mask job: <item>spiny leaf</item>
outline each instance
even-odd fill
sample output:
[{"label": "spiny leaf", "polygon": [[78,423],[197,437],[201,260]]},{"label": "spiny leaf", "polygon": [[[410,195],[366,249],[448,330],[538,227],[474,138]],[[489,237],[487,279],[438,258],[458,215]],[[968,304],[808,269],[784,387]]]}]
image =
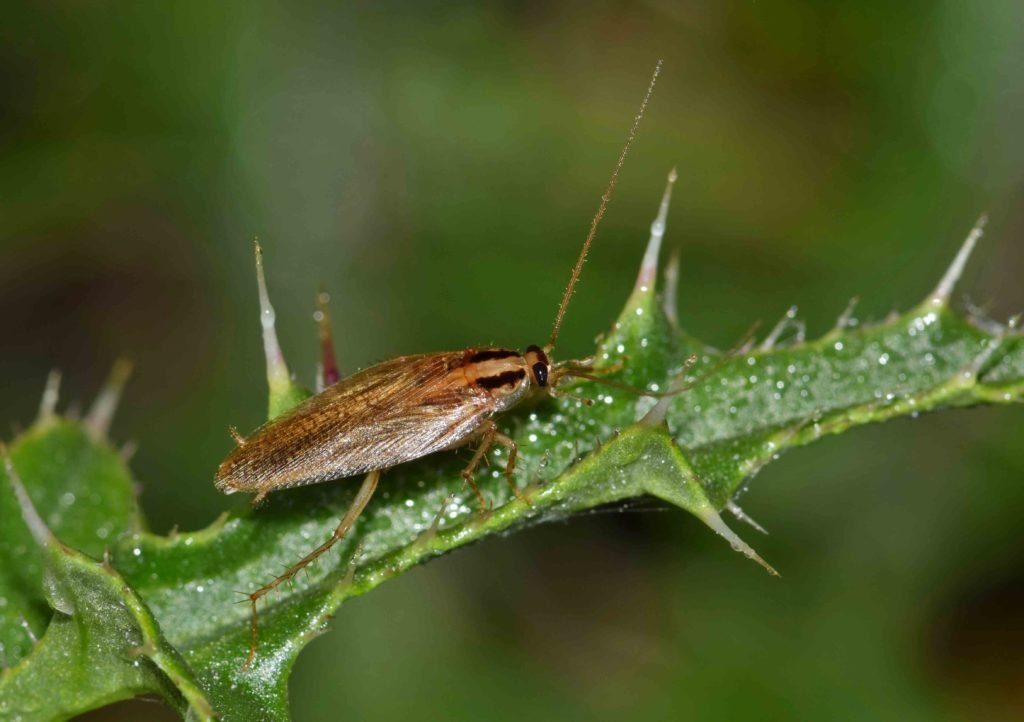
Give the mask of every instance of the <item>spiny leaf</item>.
[{"label": "spiny leaf", "polygon": [[99,563],[60,543],[37,513],[4,448],[8,485],[16,497],[25,526],[41,556],[45,599],[54,612],[43,636],[36,642],[30,654],[0,676],[0,718],[11,720],[38,720],[61,719],[92,708],[145,693],[158,694],[191,719],[212,720],[212,712],[189,669],[175,649],[167,645],[144,603],[107,563]]},{"label": "spiny leaf", "polygon": [[[30,482],[30,493],[34,502],[43,512],[46,524],[71,546],[97,558],[122,534],[139,528],[140,522],[133,496],[131,479],[119,454],[104,441],[93,438],[85,426],[54,417],[51,405],[56,403],[56,383],[50,383],[39,422],[11,445],[10,452],[15,465]],[[3,522],[0,538],[0,664],[12,667],[31,650],[30,634],[41,637],[51,613],[42,594],[42,557],[27,528],[21,523],[18,504],[5,478],[0,478],[0,518]]]},{"label": "spiny leaf", "polygon": [[[391,470],[351,536],[296,584],[272,596],[262,608],[260,646],[253,669],[240,669],[249,645],[247,605],[237,605],[235,592],[255,589],[329,535],[351,498],[355,483],[347,481],[277,494],[262,509],[228,520],[223,527],[167,541],[140,534],[117,553],[118,567],[136,584],[175,643],[204,678],[218,711],[241,719],[256,712],[287,719],[286,676],[298,652],[309,639],[323,631],[332,612],[345,599],[367,591],[413,565],[486,536],[647,493],[692,511],[743,552],[753,554],[718,518],[748,478],[785,448],[860,424],[935,409],[944,404],[1019,401],[1024,368],[1019,336],[1006,335],[1000,341],[932,301],[904,316],[879,325],[837,329],[816,341],[781,347],[768,345],[727,359],[673,328],[654,293],[654,271],[648,260],[624,311],[597,351],[600,364],[623,367],[613,378],[641,387],[663,391],[691,353],[698,349],[703,357],[686,377],[699,385],[666,405],[669,434],[638,423],[656,402],[586,381],[572,391],[597,400],[593,408],[573,400],[545,401],[501,420],[521,448],[516,478],[532,500],[530,505],[511,498],[500,476],[505,452],[493,451],[491,470],[477,479],[496,509],[482,517],[458,473],[465,461],[445,453]],[[1003,369],[997,399],[987,379],[995,367]],[[993,343],[999,347],[979,369],[971,369]]]},{"label": "spiny leaf", "polygon": [[[495,507],[482,516],[459,474],[465,462],[454,453],[439,454],[389,471],[354,531],[305,576],[268,598],[261,608],[260,644],[254,666],[242,670],[249,644],[249,609],[237,592],[254,590],[326,538],[348,506],[356,486],[352,479],[274,494],[263,507],[221,521],[204,531],[160,537],[138,531],[120,539],[112,551],[112,563],[152,612],[169,644],[179,651],[217,713],[227,719],[288,719],[287,676],[300,649],[325,626],[342,601],[366,592],[415,564],[485,537],[640,495],[653,495],[693,513],[749,556],[757,557],[721,520],[720,510],[739,512],[733,501],[757,471],[784,450],[862,424],[954,406],[1019,402],[1024,392],[1024,342],[1015,327],[972,324],[948,308],[949,294],[978,234],[974,232],[950,271],[923,305],[881,324],[852,327],[848,319],[820,339],[808,342],[780,333],[733,356],[709,349],[677,328],[673,309],[663,309],[655,294],[657,247],[664,232],[667,192],[638,281],[624,311],[595,352],[610,379],[658,392],[683,384],[694,384],[689,392],[664,402],[583,380],[570,391],[597,401],[592,408],[575,399],[543,400],[501,418],[503,429],[519,443],[516,477],[531,503],[512,498],[501,476],[506,452],[498,448],[490,454],[492,465],[476,479]],[[305,393],[289,376],[277,343],[268,294],[260,282],[272,417]],[[687,369],[686,360],[696,351],[701,360]]]}]

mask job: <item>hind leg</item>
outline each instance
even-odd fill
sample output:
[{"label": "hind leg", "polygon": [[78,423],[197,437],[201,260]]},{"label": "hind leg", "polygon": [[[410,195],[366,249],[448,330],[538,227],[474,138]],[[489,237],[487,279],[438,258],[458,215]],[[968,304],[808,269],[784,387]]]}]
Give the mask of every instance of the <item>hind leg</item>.
[{"label": "hind leg", "polygon": [[367,475],[347,511],[330,538],[269,583],[248,595],[251,606],[251,641],[249,653],[244,667],[248,668],[255,656],[258,636],[257,603],[261,598],[284,583],[294,578],[296,574],[310,564],[327,551],[347,534],[366,506],[375,491],[381,472],[380,470],[374,470]]}]

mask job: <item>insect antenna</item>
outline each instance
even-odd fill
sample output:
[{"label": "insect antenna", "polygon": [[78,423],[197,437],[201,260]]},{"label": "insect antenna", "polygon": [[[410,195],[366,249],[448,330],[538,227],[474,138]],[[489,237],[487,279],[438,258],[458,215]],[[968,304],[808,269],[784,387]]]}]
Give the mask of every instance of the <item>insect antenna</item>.
[{"label": "insect antenna", "polygon": [[620,171],[624,164],[628,152],[635,138],[661,69],[663,61],[658,60],[639,110],[633,121],[624,147],[621,152],[609,182],[601,199],[598,210],[592,220],[588,234],[580,254],[574,267],[559,307],[549,340],[545,348],[548,353],[553,349],[559,333],[563,318],[579,277],[597,229],[606,211]]}]

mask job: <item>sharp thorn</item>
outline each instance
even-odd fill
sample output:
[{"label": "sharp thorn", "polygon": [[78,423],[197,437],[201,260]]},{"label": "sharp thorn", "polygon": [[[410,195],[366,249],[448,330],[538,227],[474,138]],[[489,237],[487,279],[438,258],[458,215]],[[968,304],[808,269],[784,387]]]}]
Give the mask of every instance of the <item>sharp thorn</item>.
[{"label": "sharp thorn", "polygon": [[1006,333],[1010,329],[1004,329],[1003,332],[998,334],[987,340],[984,347],[961,372],[965,379],[976,379],[982,370],[1002,344]]},{"label": "sharp thorn", "polygon": [[321,287],[317,295],[317,308],[314,314],[314,318],[318,325],[318,333],[321,349],[321,357],[317,377],[317,386],[318,392],[334,384],[341,378],[334,347],[332,326],[328,306],[330,299],[329,294]]},{"label": "sharp thorn", "polygon": [[276,315],[270,301],[266,283],[262,252],[258,239],[254,239],[254,248],[260,309],[260,317],[262,328],[268,383],[272,389],[286,386],[290,384],[290,375],[276,333]]},{"label": "sharp thorn", "polygon": [[747,544],[724,523],[717,511],[709,506],[704,514],[700,515],[701,520],[713,530],[728,541],[731,547],[761,565],[773,576],[782,576]]},{"label": "sharp thorn", "polygon": [[768,535],[767,530],[746,513],[743,509],[738,506],[735,501],[731,500],[727,504],[727,509],[739,520],[746,523],[763,534]]},{"label": "sharp thorn", "polygon": [[975,245],[982,235],[988,219],[987,214],[982,214],[974,225],[951,264],[929,299],[930,304],[934,306],[941,306],[947,303],[957,282],[961,276]]},{"label": "sharp thorn", "polygon": [[635,285],[634,293],[646,293],[653,292],[656,284],[658,265],[660,250],[666,227],[667,218],[673,186],[678,177],[675,167],[668,174],[667,182],[656,218],[652,223],[649,239]]},{"label": "sharp thorn", "polygon": [[835,330],[840,332],[853,325],[853,314],[859,302],[859,297],[855,297],[851,298],[844,310],[836,321]]},{"label": "sharp thorn", "polygon": [[660,426],[664,422],[671,404],[678,395],[690,388],[686,381],[687,374],[697,362],[698,358],[696,354],[691,354],[684,363],[680,370],[674,375],[669,384],[665,394],[657,402],[642,418],[638,423],[652,428]]},{"label": "sharp thorn", "polygon": [[96,440],[106,438],[124,388],[131,374],[133,365],[131,361],[123,358],[116,361],[106,382],[94,402],[87,415],[84,423],[91,436]]},{"label": "sharp thorn", "polygon": [[41,424],[50,422],[56,416],[56,408],[59,397],[59,390],[61,379],[61,371],[54,369],[49,372],[40,403],[37,422]]},{"label": "sharp thorn", "polygon": [[759,347],[759,351],[768,351],[772,350],[782,333],[793,324],[798,312],[798,307],[793,304],[771,330]]}]

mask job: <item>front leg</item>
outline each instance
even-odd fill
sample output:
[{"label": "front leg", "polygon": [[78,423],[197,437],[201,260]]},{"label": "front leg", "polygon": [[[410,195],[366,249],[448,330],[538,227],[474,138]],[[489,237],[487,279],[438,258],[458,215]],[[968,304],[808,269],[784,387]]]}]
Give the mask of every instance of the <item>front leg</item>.
[{"label": "front leg", "polygon": [[514,479],[514,471],[518,450],[515,441],[498,430],[497,424],[492,420],[487,420],[483,425],[480,443],[466,469],[462,471],[462,476],[477,496],[481,512],[487,511],[488,506],[481,492],[472,479],[473,473],[492,446],[496,443],[500,444],[508,449],[509,455],[504,474],[507,482],[514,496],[525,503],[530,504],[529,500],[518,488]]}]

